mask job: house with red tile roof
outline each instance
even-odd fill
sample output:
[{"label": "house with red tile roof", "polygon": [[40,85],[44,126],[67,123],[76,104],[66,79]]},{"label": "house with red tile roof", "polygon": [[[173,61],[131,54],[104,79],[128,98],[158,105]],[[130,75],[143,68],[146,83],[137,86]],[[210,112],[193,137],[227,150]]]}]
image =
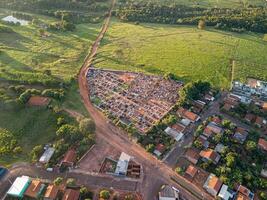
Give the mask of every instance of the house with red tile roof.
[{"label": "house with red tile roof", "polygon": [[250,113],[246,114],[245,119],[248,123],[253,123],[256,118],[257,117],[253,114]]},{"label": "house with red tile roof", "polygon": [[187,159],[188,160],[192,163],[194,164],[198,164],[197,163],[200,157],[199,155],[199,151],[198,150],[193,148],[190,148],[186,151],[185,156]]},{"label": "house with red tile roof", "polygon": [[239,143],[243,144],[245,141],[248,135],[248,133],[246,129],[239,127],[238,127],[235,132],[234,137],[233,135],[234,139],[236,139]]},{"label": "house with red tile roof", "polygon": [[220,179],[213,174],[210,174],[207,179],[203,187],[205,188],[208,193],[215,197],[216,197],[220,190],[222,185],[223,185],[222,181],[220,181]]},{"label": "house with red tile roof", "polygon": [[181,107],[182,108],[179,108],[177,112],[178,116],[183,117],[181,118],[185,118],[189,120],[193,123],[198,121],[200,118],[198,115],[188,110]]},{"label": "house with red tile roof", "polygon": [[161,156],[164,152],[166,148],[165,147],[163,144],[158,144],[155,148],[154,152],[153,153],[158,156]]},{"label": "house with red tile roof", "polygon": [[185,174],[189,176],[191,177],[189,178],[194,178],[198,171],[198,170],[195,166],[191,165],[189,165],[186,170]]},{"label": "house with red tile roof", "polygon": [[39,180],[35,179],[31,181],[31,183],[24,194],[24,196],[35,199],[39,198],[41,194],[44,190],[45,188],[45,184],[44,184]]},{"label": "house with red tile roof", "polygon": [[258,147],[263,150],[266,151],[267,151],[267,141],[265,139],[261,138],[260,138],[258,142]]},{"label": "house with red tile roof", "polygon": [[239,185],[238,189],[237,190],[238,194],[237,196],[240,200],[244,199],[242,200],[253,200],[254,198],[254,193],[253,193],[247,188],[245,186]]},{"label": "house with red tile roof", "polygon": [[221,157],[217,152],[211,149],[206,149],[208,150],[203,150],[199,153],[201,154],[199,154],[203,161],[206,161],[204,162],[210,161],[214,163],[215,164],[217,164],[219,161]]},{"label": "house with red tile roof", "polygon": [[175,123],[177,124],[174,124],[171,128],[175,130],[180,133],[184,133],[184,131],[186,127],[183,125],[179,123]]},{"label": "house with red tile roof", "polygon": [[80,192],[78,190],[68,189],[64,192],[64,194],[62,200],[79,200]]},{"label": "house with red tile roof", "polygon": [[76,159],[77,155],[75,150],[73,149],[69,149],[71,150],[68,150],[63,159],[61,163],[61,165],[65,166],[66,167],[73,167],[76,161]]},{"label": "house with red tile roof", "polygon": [[257,116],[255,121],[255,125],[259,127],[260,128],[264,127],[265,125],[266,127],[267,122],[264,118]]},{"label": "house with red tile roof", "polygon": [[44,200],[56,200],[56,199],[58,196],[59,191],[59,187],[55,185],[50,184],[46,189],[46,191],[44,195]]}]

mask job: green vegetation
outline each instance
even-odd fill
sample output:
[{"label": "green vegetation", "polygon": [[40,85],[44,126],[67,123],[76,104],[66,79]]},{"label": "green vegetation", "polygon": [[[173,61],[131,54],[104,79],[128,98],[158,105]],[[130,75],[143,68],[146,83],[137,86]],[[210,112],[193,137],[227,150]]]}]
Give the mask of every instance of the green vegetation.
[{"label": "green vegetation", "polygon": [[[182,5],[190,6],[195,7],[204,7],[208,8],[213,7],[224,7],[231,8],[236,7],[234,8],[242,7],[246,7],[250,5],[255,6],[263,6],[267,4],[263,1],[265,0],[150,0],[149,2],[157,3],[163,5],[169,5],[175,3]],[[133,2],[133,0],[119,0],[120,3],[123,4],[126,2]],[[148,2],[145,0],[134,0],[134,2]]]},{"label": "green vegetation", "polygon": [[230,84],[231,59],[236,59],[237,64],[235,68],[235,79],[240,79],[243,81],[248,77],[255,77],[261,79],[267,79],[267,74],[265,68],[267,61],[267,46],[263,39],[263,35],[257,34],[241,34],[225,32],[213,29],[200,30],[196,27],[186,26],[178,26],[150,24],[143,24],[137,25],[113,21],[111,26],[103,43],[95,63],[97,67],[124,70],[139,71],[147,73],[164,74],[168,72],[172,73],[179,79],[187,82],[201,80],[211,82],[213,86],[217,87],[228,88]]}]

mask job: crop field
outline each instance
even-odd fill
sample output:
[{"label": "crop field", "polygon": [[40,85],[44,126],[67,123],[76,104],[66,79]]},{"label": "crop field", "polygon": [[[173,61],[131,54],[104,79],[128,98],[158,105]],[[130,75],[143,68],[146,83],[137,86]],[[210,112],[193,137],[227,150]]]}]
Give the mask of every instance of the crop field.
[{"label": "crop field", "polygon": [[[170,5],[171,3],[175,3],[183,5],[191,6],[210,7],[226,7],[230,8],[237,7],[243,7],[249,5],[258,6],[262,6],[266,5],[266,1],[264,0],[154,0],[150,2],[154,2],[161,3],[163,4]],[[139,2],[146,2],[146,0],[136,0]]]},{"label": "crop field", "polygon": [[101,68],[106,68],[124,70],[139,71],[149,73],[163,74],[170,71],[183,81],[205,80],[210,81],[215,87],[228,88],[230,85],[231,59],[236,59],[235,78],[243,80],[250,76],[262,79],[267,79],[266,63],[267,63],[267,42],[263,41],[263,35],[248,33],[250,34],[239,34],[221,31],[209,28],[205,30],[199,30],[195,27],[189,26],[178,26],[150,24],[142,24],[138,25],[127,23],[122,23],[114,20],[102,44],[98,55],[95,61],[95,66]]}]

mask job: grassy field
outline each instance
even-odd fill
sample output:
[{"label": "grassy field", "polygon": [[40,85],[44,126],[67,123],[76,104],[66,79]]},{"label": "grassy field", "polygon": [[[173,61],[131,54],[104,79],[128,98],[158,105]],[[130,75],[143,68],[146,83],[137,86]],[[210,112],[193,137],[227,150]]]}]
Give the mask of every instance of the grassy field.
[{"label": "grassy field", "polygon": [[[230,8],[237,7],[243,7],[248,5],[261,6],[266,6],[266,1],[264,0],[154,0],[151,2],[155,2],[170,5],[171,3],[175,3],[183,5],[192,6],[211,7],[226,7]],[[146,0],[138,0],[136,1],[142,2],[146,2]]]},{"label": "grassy field", "polygon": [[[62,82],[68,82],[76,76],[91,45],[95,39],[102,24],[78,24],[74,32],[64,32],[58,31],[54,32],[48,31],[48,37],[40,37],[39,28],[33,25],[25,26],[7,26],[13,29],[14,33],[0,33],[0,91],[8,93],[8,87],[11,85],[23,84],[24,80],[36,79],[41,81],[45,80],[48,76],[43,73],[47,70],[50,70],[53,78]],[[57,117],[51,110],[44,108],[35,108],[27,106],[19,110],[9,109],[1,106],[0,119],[0,127],[6,129],[14,134],[23,150],[22,154],[16,156],[0,157],[0,165],[9,166],[15,162],[26,161],[30,160],[28,154],[35,145],[48,143],[53,141],[57,127],[56,123]],[[66,94],[65,100],[61,102],[53,100],[52,104],[60,107],[74,110],[79,112],[86,116],[89,116],[80,99],[77,80],[71,82]],[[44,16],[34,15],[46,23],[55,22],[57,19]],[[42,86],[38,84],[26,84],[26,88],[35,88],[43,90],[50,87]],[[6,10],[0,9],[0,18],[9,15]],[[16,96],[11,96],[11,98],[16,98]]]},{"label": "grassy field", "polygon": [[235,73],[235,79],[245,79],[249,76],[257,77],[263,79],[267,79],[266,63],[267,63],[267,43],[262,40],[263,35],[251,34],[238,34],[220,31],[214,29],[200,30],[194,27],[186,26],[174,26],[168,25],[146,24],[134,25],[134,24],[118,22],[114,20],[101,46],[100,51],[95,62],[96,67],[124,70],[134,70],[149,73],[163,74],[167,72],[171,72],[184,81],[199,80],[206,80],[211,82],[216,87],[229,88],[231,66],[230,61],[234,57],[237,61],[237,65]]}]

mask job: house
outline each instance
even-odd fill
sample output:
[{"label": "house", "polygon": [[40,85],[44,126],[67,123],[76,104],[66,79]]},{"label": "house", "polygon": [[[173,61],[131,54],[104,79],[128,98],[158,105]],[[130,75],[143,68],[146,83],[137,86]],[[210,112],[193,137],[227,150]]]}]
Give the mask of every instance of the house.
[{"label": "house", "polygon": [[77,158],[76,151],[74,149],[70,149],[65,155],[61,163],[62,166],[69,167],[73,167],[76,161],[76,156]]},{"label": "house", "polygon": [[223,129],[216,124],[217,123],[211,122],[210,122],[207,127],[214,133],[216,134],[220,134],[223,133]]},{"label": "house", "polygon": [[207,149],[209,147],[210,143],[207,138],[206,136],[202,135],[201,135],[197,138],[197,142],[198,140],[204,148]]},{"label": "house", "polygon": [[267,111],[267,102],[263,102],[262,105],[262,107],[263,111]]},{"label": "house", "polygon": [[246,129],[239,127],[238,127],[235,132],[234,137],[233,135],[234,139],[236,139],[239,143],[243,144],[245,141],[248,135],[248,133]]},{"label": "house", "polygon": [[127,171],[130,159],[132,158],[127,154],[123,152],[121,154],[115,170],[115,174],[118,175],[126,176],[127,175]]},{"label": "house", "polygon": [[24,196],[25,191],[26,191],[29,186],[31,182],[29,177],[27,176],[20,176],[22,177],[17,177],[16,179],[11,186],[8,191],[7,194],[9,196],[17,198],[23,198]]},{"label": "house", "polygon": [[43,191],[44,191],[45,187],[45,183],[44,185],[40,180],[35,179],[31,181],[31,183],[27,189],[24,194],[24,196],[35,199],[38,199]]},{"label": "house", "polygon": [[56,200],[57,197],[59,192],[59,187],[51,184],[49,185],[48,186],[44,195],[44,200]]},{"label": "house", "polygon": [[180,116],[182,118],[188,119],[189,121],[193,123],[198,121],[200,118],[197,114],[194,113],[183,108],[179,108],[177,112],[178,116]]},{"label": "house", "polygon": [[215,150],[215,151],[219,153],[223,153],[226,147],[222,144],[220,143],[216,145]]},{"label": "house", "polygon": [[241,185],[240,184],[237,190],[238,194],[237,199],[239,198],[239,200],[243,199],[244,200],[253,200],[254,198],[254,193],[253,193],[247,188]]},{"label": "house", "polygon": [[203,187],[205,188],[208,193],[215,197],[216,197],[220,190],[222,185],[223,185],[222,181],[220,181],[218,177],[217,178],[214,174],[210,174],[207,179]]},{"label": "house", "polygon": [[166,148],[165,147],[163,144],[158,144],[155,149],[153,153],[157,156],[159,157],[160,156],[163,154]]},{"label": "house", "polygon": [[233,191],[229,189],[227,185],[223,184],[218,195],[218,197],[222,200],[233,200],[234,198],[234,193]]},{"label": "house", "polygon": [[246,114],[245,119],[248,123],[252,123],[256,118],[257,117],[253,114],[250,113]]},{"label": "house", "polygon": [[184,134],[180,132],[177,132],[175,129],[168,127],[165,129],[165,133],[170,136],[172,137],[178,142],[183,139]]},{"label": "house", "polygon": [[199,151],[195,149],[191,148],[190,148],[186,151],[185,156],[186,159],[187,157],[187,161],[188,159],[191,163],[196,164],[197,164],[198,161],[200,157],[199,155]]},{"label": "house", "polygon": [[215,99],[212,95],[208,94],[207,93],[204,97],[205,100],[210,101],[214,101]]},{"label": "house", "polygon": [[218,125],[220,125],[222,121],[218,116],[213,116],[212,118],[212,122]]},{"label": "house", "polygon": [[50,147],[48,148],[47,148],[40,158],[39,161],[39,162],[43,164],[47,164],[49,162],[55,151],[55,149],[51,147]]},{"label": "house", "polygon": [[208,138],[209,138],[213,135],[213,131],[208,127],[206,127],[203,132],[203,135],[207,137]]},{"label": "house", "polygon": [[175,123],[172,127],[172,129],[176,130],[178,132],[183,134],[186,127],[182,124],[178,123],[176,125]]},{"label": "house", "polygon": [[267,141],[265,139],[261,138],[260,138],[258,142],[258,147],[263,150],[266,151],[267,151]]},{"label": "house", "polygon": [[192,178],[194,178],[198,171],[198,170],[195,166],[191,165],[190,164],[187,168],[186,172],[184,173],[187,175],[191,177]]},{"label": "house", "polygon": [[267,122],[264,118],[257,116],[255,121],[255,125],[259,127],[260,128],[264,127],[265,125],[266,127]]},{"label": "house", "polygon": [[168,185],[163,185],[160,190],[159,193],[159,200],[179,200],[179,191],[175,188]]},{"label": "house", "polygon": [[233,108],[235,107],[231,104],[227,103],[225,103],[222,108],[223,110],[228,111],[229,111]]},{"label": "house", "polygon": [[210,161],[214,163],[215,164],[217,164],[219,161],[221,157],[218,153],[211,149],[206,149],[208,150],[202,150],[199,155],[201,155],[199,156],[203,158],[201,159],[205,162]]},{"label": "house", "polygon": [[68,189],[64,192],[64,194],[62,200],[79,200],[80,192],[78,190]]}]

